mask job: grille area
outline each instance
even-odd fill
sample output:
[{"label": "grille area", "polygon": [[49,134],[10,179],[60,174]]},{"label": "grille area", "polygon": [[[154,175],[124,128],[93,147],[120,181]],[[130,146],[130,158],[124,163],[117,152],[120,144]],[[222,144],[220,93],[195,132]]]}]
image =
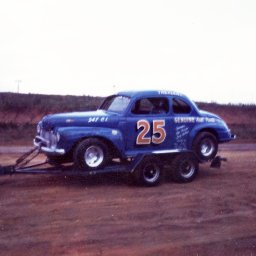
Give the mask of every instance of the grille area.
[{"label": "grille area", "polygon": [[44,146],[51,148],[56,147],[57,143],[57,138],[55,134],[54,135],[53,131],[49,131],[41,130],[39,135],[42,139],[43,137],[42,143],[46,145]]}]

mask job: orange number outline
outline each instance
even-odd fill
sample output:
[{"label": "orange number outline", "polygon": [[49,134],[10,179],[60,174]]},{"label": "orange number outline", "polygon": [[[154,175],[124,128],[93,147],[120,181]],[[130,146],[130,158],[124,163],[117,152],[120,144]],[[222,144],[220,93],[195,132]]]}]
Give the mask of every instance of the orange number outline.
[{"label": "orange number outline", "polygon": [[139,130],[142,126],[142,129],[140,133],[138,135],[136,140],[136,144],[141,145],[146,145],[151,143],[151,139],[150,137],[148,138],[145,137],[148,132],[149,132],[150,128],[150,123],[146,120],[139,120],[137,123],[137,130]]},{"label": "orange number outline", "polygon": [[[141,127],[142,129],[139,133],[136,139],[136,144],[139,145],[147,145],[151,143],[151,142],[155,144],[159,144],[163,143],[166,138],[166,132],[164,128],[165,124],[165,120],[153,120],[153,133],[152,138],[150,137],[146,137],[146,136],[150,130],[150,125],[149,121],[142,119],[137,122],[137,129],[138,131]],[[158,134],[159,134],[159,136],[155,136]]]},{"label": "orange number outline", "polygon": [[[154,120],[153,123],[153,128],[152,143],[156,144],[160,144],[165,140],[166,136],[166,132],[164,128],[163,128],[165,125],[165,120]],[[159,136],[156,136],[156,134],[159,134]]]}]

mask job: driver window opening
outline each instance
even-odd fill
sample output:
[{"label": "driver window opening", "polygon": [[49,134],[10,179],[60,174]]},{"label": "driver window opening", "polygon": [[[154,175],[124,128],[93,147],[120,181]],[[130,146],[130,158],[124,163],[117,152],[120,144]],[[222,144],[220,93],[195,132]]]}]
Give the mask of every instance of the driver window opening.
[{"label": "driver window opening", "polygon": [[162,114],[166,114],[169,112],[169,108],[168,101],[166,98],[142,98],[144,99],[137,100],[134,105],[132,109],[132,112],[133,114],[144,115],[142,114],[147,115],[153,114],[154,115]]}]

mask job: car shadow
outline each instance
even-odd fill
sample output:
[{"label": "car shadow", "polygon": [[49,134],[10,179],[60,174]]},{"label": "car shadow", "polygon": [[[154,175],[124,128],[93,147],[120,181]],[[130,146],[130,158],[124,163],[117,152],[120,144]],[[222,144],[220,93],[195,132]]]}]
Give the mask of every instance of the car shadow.
[{"label": "car shadow", "polygon": [[1,187],[5,186],[26,187],[45,187],[64,186],[83,187],[106,186],[118,186],[131,185],[128,181],[127,174],[113,173],[108,173],[104,174],[86,175],[87,176],[79,175],[75,175],[42,174],[24,174],[14,175],[10,177],[2,177],[0,180]]}]

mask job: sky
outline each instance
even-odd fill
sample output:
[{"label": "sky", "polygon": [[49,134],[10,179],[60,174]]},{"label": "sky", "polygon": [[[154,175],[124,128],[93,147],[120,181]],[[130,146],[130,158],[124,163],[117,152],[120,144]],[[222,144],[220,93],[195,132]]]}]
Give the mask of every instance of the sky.
[{"label": "sky", "polygon": [[183,93],[196,101],[227,103],[256,103],[256,0],[248,0],[118,0],[0,0],[0,92],[12,92],[31,93],[105,96],[124,90],[144,90],[151,89],[171,90]]}]

